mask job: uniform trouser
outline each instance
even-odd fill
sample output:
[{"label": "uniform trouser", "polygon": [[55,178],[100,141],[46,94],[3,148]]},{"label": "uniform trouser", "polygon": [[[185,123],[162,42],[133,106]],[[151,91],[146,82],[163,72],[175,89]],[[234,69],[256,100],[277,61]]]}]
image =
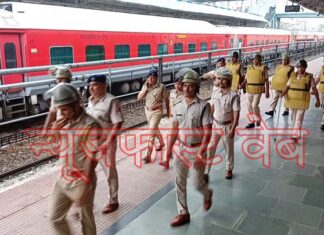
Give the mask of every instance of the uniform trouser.
[{"label": "uniform trouser", "polygon": [[[281,95],[282,91],[273,90],[274,97],[273,98],[272,102],[270,106],[270,111],[275,111],[277,105],[280,98],[280,93]],[[288,111],[287,107],[286,109],[285,107],[285,111]]]},{"label": "uniform trouser", "polygon": [[111,142],[108,147],[107,152],[106,158],[101,158],[99,162],[103,169],[107,178],[108,183],[109,197],[109,203],[117,203],[118,201],[118,191],[119,185],[117,169],[116,164],[116,157],[117,143],[117,139],[115,139],[112,144]]},{"label": "uniform trouser", "polygon": [[231,128],[231,124],[225,125],[219,125],[216,123],[213,124],[213,129],[211,139],[208,146],[207,155],[207,159],[208,159],[205,172],[209,174],[212,164],[213,166],[213,161],[216,156],[215,153],[220,140],[221,138],[222,140],[226,155],[226,170],[233,170],[234,166],[234,138],[229,138],[228,136],[228,132],[229,134]]},{"label": "uniform trouser", "polygon": [[301,136],[301,130],[303,122],[305,111],[305,110],[292,109],[290,110],[291,114],[291,117],[293,129],[293,135],[300,139]]},{"label": "uniform trouser", "polygon": [[[163,110],[159,109],[158,110],[150,111],[145,108],[145,112],[147,119],[149,123],[149,147],[153,147],[154,141],[156,136],[159,140],[160,144],[164,143],[163,142],[163,139],[160,131],[158,128],[160,122],[162,118],[163,112]],[[150,149],[149,151],[151,151]]]},{"label": "uniform trouser", "polygon": [[[54,228],[58,234],[63,235],[67,235],[71,234],[69,226],[66,220],[66,216],[73,203],[76,199],[80,197],[80,185],[70,188],[64,188],[63,180],[59,179],[55,183],[53,187],[51,196],[50,200],[49,211],[49,219]],[[86,190],[86,198],[85,202],[79,209],[80,220],[82,227],[82,231],[84,235],[96,235],[96,228],[95,219],[93,213],[93,204],[96,186],[97,179],[95,177],[92,183],[89,184]]]},{"label": "uniform trouser", "polygon": [[250,115],[250,121],[254,123],[255,122],[259,122],[260,120],[260,110],[259,106],[260,100],[262,94],[254,94],[248,93],[248,111]]},{"label": "uniform trouser", "polygon": [[321,95],[321,104],[323,113],[321,123],[321,125],[324,125],[324,92],[319,94]]},{"label": "uniform trouser", "polygon": [[179,214],[185,214],[189,213],[187,205],[187,177],[190,168],[191,177],[193,186],[197,190],[207,198],[210,194],[207,184],[203,177],[205,168],[199,169],[194,169],[193,165],[196,159],[197,152],[199,149],[199,147],[194,148],[192,147],[187,147],[176,143],[174,147],[173,157],[174,159],[174,166],[176,178],[176,187],[177,205],[177,209]]}]

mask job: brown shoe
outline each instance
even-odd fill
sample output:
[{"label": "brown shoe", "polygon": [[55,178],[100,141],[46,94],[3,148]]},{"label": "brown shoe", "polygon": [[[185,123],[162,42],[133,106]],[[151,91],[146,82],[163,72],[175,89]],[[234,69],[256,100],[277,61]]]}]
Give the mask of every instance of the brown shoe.
[{"label": "brown shoe", "polygon": [[118,201],[117,203],[110,203],[105,206],[102,211],[103,214],[107,214],[112,212],[118,209],[119,205]]},{"label": "brown shoe", "polygon": [[164,162],[160,162],[159,165],[163,166],[167,171],[170,167],[170,166],[168,161],[162,161]]},{"label": "brown shoe", "polygon": [[227,170],[225,175],[225,179],[232,179],[233,175],[232,170]]},{"label": "brown shoe", "polygon": [[189,213],[187,214],[178,214],[170,223],[171,226],[174,227],[180,226],[183,225],[190,223],[190,215]]},{"label": "brown shoe", "polygon": [[147,164],[151,162],[151,156],[150,155],[146,155],[143,159],[144,163]]},{"label": "brown shoe", "polygon": [[204,200],[204,206],[203,204],[205,211],[207,211],[211,208],[212,204],[212,199],[213,191],[211,190],[208,191],[210,192],[209,196],[205,197]]}]

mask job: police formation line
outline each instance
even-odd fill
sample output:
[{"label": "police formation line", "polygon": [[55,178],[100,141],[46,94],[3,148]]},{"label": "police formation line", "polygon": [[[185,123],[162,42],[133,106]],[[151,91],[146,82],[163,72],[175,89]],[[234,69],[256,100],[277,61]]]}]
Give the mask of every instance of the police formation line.
[{"label": "police formation line", "polygon": [[[150,163],[153,149],[159,151],[165,148],[164,160],[160,163],[165,169],[169,169],[172,157],[175,171],[176,193],[178,215],[171,221],[170,226],[180,226],[190,222],[190,216],[187,204],[187,181],[188,171],[191,171],[191,176],[194,187],[203,195],[203,206],[206,211],[212,206],[212,191],[208,186],[211,164],[206,165],[206,158],[212,160],[219,142],[222,138],[226,155],[226,165],[225,178],[229,180],[233,178],[234,160],[234,140],[235,132],[240,116],[240,90],[246,91],[248,99],[248,110],[251,115],[247,124],[246,128],[253,128],[260,125],[260,112],[259,105],[262,94],[269,98],[269,83],[267,67],[262,64],[262,58],[260,54],[255,55],[253,63],[247,67],[247,71],[244,76],[242,64],[238,61],[238,53],[234,51],[231,61],[225,63],[225,59],[221,58],[216,62],[216,69],[209,72],[200,77],[194,70],[187,68],[182,69],[175,75],[175,88],[169,95],[164,85],[158,82],[158,73],[156,68],[152,68],[147,75],[147,79],[138,95],[138,99],[146,99],[145,112],[149,125],[150,130],[146,155],[143,159],[145,163]],[[46,93],[51,97],[51,107],[44,126],[45,130],[50,128],[61,131],[67,129],[82,129],[86,136],[103,128],[110,131],[106,135],[104,140],[98,138],[96,143],[99,149],[107,150],[109,165],[108,168],[104,158],[94,162],[96,151],[89,151],[86,157],[84,152],[81,148],[82,134],[74,140],[74,156],[69,156],[69,147],[59,152],[61,158],[63,171],[70,177],[65,177],[63,172],[54,184],[49,207],[50,221],[58,234],[71,234],[66,218],[67,214],[71,207],[75,209],[75,215],[79,217],[82,227],[83,234],[96,234],[96,227],[93,212],[93,204],[96,186],[96,178],[95,169],[98,161],[106,175],[109,191],[109,200],[102,210],[104,214],[111,213],[118,209],[119,205],[118,194],[118,177],[116,163],[117,136],[123,122],[120,102],[110,94],[107,94],[106,75],[95,75],[88,78],[88,87],[90,94],[87,108],[84,107],[80,94],[76,88],[70,84],[72,75],[70,69],[63,67],[57,67],[51,71],[58,84]],[[279,100],[285,99],[283,115],[291,115],[292,122],[295,132],[292,138],[299,139],[305,112],[309,107],[311,94],[315,95],[316,101],[315,106],[319,107],[320,103],[317,85],[321,94],[322,108],[324,101],[324,65],[321,69],[320,76],[315,80],[311,74],[306,72],[307,62],[301,59],[297,65],[297,72],[289,63],[289,54],[282,53],[282,63],[277,67],[271,83],[274,96],[267,115],[274,116]],[[170,122],[170,140],[165,144],[158,127],[163,114],[163,105],[164,101]],[[211,99],[208,103],[199,96],[200,83],[202,79],[213,79],[213,86]],[[177,156],[182,154],[186,154],[186,163]],[[321,121],[321,129],[324,130],[324,114]],[[74,162],[69,158],[74,157]]]}]

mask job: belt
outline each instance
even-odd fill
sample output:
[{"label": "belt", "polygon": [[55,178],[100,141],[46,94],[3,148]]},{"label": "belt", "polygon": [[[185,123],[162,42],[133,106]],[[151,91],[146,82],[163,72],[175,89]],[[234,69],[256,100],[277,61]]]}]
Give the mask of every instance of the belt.
[{"label": "belt", "polygon": [[264,83],[247,83],[247,85],[256,86],[264,86]]},{"label": "belt", "polygon": [[162,105],[152,108],[146,106],[145,108],[149,111],[162,110]]},{"label": "belt", "polygon": [[200,143],[185,143],[181,141],[180,140],[181,144],[182,144],[188,147],[193,147],[194,148],[195,147],[199,147],[201,145],[201,141]]},{"label": "belt", "polygon": [[232,120],[224,121],[219,121],[214,119],[215,122],[219,125],[227,125],[232,123]]},{"label": "belt", "polygon": [[288,88],[291,90],[298,91],[309,92],[309,90],[305,88],[306,89],[298,88]]},{"label": "belt", "polygon": [[324,84],[324,81],[320,81],[321,84]]}]

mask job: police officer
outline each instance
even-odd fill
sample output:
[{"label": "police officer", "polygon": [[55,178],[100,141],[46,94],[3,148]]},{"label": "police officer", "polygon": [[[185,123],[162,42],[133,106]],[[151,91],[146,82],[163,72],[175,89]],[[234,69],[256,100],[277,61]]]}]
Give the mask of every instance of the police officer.
[{"label": "police officer", "polygon": [[220,81],[219,85],[220,89],[219,92],[215,93],[211,103],[212,109],[214,110],[213,115],[213,131],[209,147],[208,148],[207,157],[210,162],[207,164],[206,171],[205,179],[208,179],[208,174],[210,171],[215,152],[220,139],[223,138],[224,147],[226,154],[226,170],[225,179],[232,179],[233,173],[232,173],[234,166],[234,137],[236,128],[238,124],[240,109],[240,97],[237,92],[232,91],[231,88],[232,74],[230,70],[226,68],[221,68],[217,70],[217,77]]},{"label": "police officer", "polygon": [[138,95],[138,100],[145,99],[145,112],[147,119],[149,123],[150,134],[148,142],[148,146],[146,154],[143,160],[146,164],[151,162],[151,156],[153,149],[155,137],[157,137],[159,141],[159,145],[155,150],[160,151],[165,145],[162,136],[158,128],[161,119],[163,114],[163,100],[165,101],[166,105],[167,112],[167,116],[170,117],[169,102],[169,96],[167,90],[163,84],[158,82],[158,72],[156,68],[152,68],[147,75],[147,79]]},{"label": "police officer", "polygon": [[[55,84],[66,83],[70,83],[72,78],[72,74],[70,69],[67,67],[61,66],[59,67],[55,67],[49,70],[49,74],[50,73],[56,78],[55,82],[57,83]],[[43,128],[45,132],[49,128],[51,124],[51,123],[58,119],[62,118],[62,117],[59,110],[55,108],[54,109],[53,101],[51,101],[51,106],[49,110],[49,112],[46,118],[45,123]],[[46,92],[50,93],[52,92],[52,89],[51,88],[49,91]]]},{"label": "police officer", "polygon": [[285,96],[285,107],[290,109],[291,117],[294,130],[294,135],[293,133],[292,139],[298,140],[301,136],[300,130],[302,127],[305,111],[309,108],[310,100],[310,89],[311,87],[314,95],[315,95],[316,99],[315,107],[320,107],[320,102],[319,97],[315,82],[313,78],[312,74],[306,72],[307,64],[306,60],[300,60],[296,67],[298,68],[297,72],[292,73],[289,79],[286,87],[281,96]]},{"label": "police officer", "polygon": [[321,130],[324,131],[324,64],[321,68],[319,76],[316,82],[316,85],[319,84],[319,88],[318,90],[321,96],[321,104],[323,111],[323,113],[321,123]]},{"label": "police officer", "polygon": [[258,127],[261,121],[260,118],[260,110],[259,106],[260,100],[262,93],[265,93],[265,97],[269,99],[269,90],[268,71],[267,67],[261,64],[262,58],[260,54],[256,54],[253,61],[253,64],[248,66],[246,75],[245,80],[242,86],[246,85],[246,91],[248,94],[248,111],[250,115],[250,119],[248,124],[245,128],[255,128],[255,122]]},{"label": "police officer", "polygon": [[106,75],[93,75],[88,78],[88,86],[91,97],[90,95],[88,102],[88,106],[86,110],[88,114],[94,117],[99,123],[107,135],[105,140],[103,144],[101,145],[101,149],[107,152],[107,159],[100,159],[100,163],[104,170],[107,177],[109,192],[109,201],[102,211],[105,214],[110,213],[118,209],[119,205],[118,200],[118,175],[116,165],[117,134],[119,132],[123,122],[123,118],[121,110],[121,106],[118,100],[112,95],[107,93]]},{"label": "police officer", "polygon": [[[289,78],[291,74],[294,70],[294,67],[289,64],[289,56],[287,52],[283,53],[281,59],[282,59],[282,63],[276,67],[276,70],[271,82],[271,87],[274,91],[274,95],[273,100],[270,106],[270,111],[264,113],[270,116],[273,116],[281,93],[283,91],[287,84]],[[285,116],[289,114],[289,109],[286,109],[283,113],[282,115]]]},{"label": "police officer", "polygon": [[244,78],[243,71],[243,67],[241,63],[240,63],[238,59],[239,55],[238,52],[234,51],[232,55],[232,60],[226,63],[226,68],[227,68],[231,71],[233,76],[232,81],[231,90],[236,92],[239,91],[239,85],[243,82]]},{"label": "police officer", "polygon": [[209,210],[212,203],[212,193],[203,177],[204,175],[206,153],[206,149],[210,138],[212,121],[211,119],[210,106],[209,104],[197,96],[199,91],[200,81],[198,74],[194,72],[188,72],[184,77],[182,81],[185,98],[174,106],[172,124],[171,139],[167,146],[167,153],[166,151],[169,160],[173,154],[174,158],[174,165],[176,176],[176,182],[177,202],[178,214],[170,223],[171,226],[180,226],[190,222],[190,216],[187,204],[187,188],[186,190],[188,172],[190,167],[192,180],[194,186],[204,197],[203,205],[205,210]]},{"label": "police officer", "polygon": [[[96,157],[100,143],[100,135],[98,132],[99,125],[96,120],[86,113],[82,105],[80,105],[80,95],[76,88],[69,84],[62,84],[55,89],[53,93],[53,106],[61,111],[62,118],[54,122],[52,128],[59,130],[60,138],[60,149],[59,156],[62,162],[62,169],[59,177],[54,184],[51,196],[50,195],[49,216],[50,222],[58,234],[67,235],[72,234],[66,220],[66,215],[73,203],[79,208],[80,219],[82,227],[83,234],[92,235],[96,234],[96,227],[93,212],[93,204],[97,178],[96,177],[95,168],[97,164]],[[85,150],[82,146],[93,146],[89,150]]]},{"label": "police officer", "polygon": [[226,65],[225,58],[221,57],[217,59],[216,64],[216,65],[215,69],[208,72],[201,76],[202,79],[210,79],[214,81],[214,80],[216,77],[216,71],[218,68],[225,67]]},{"label": "police officer", "polygon": [[[170,114],[172,118],[172,116],[173,110],[176,103],[181,102],[181,101],[184,97],[183,90],[183,85],[182,80],[184,75],[188,72],[193,70],[189,68],[182,68],[184,69],[180,69],[175,75],[175,80],[174,78],[175,84],[174,82],[175,89],[171,90],[170,95]],[[159,164],[165,168],[165,169],[169,169],[169,163],[170,159],[166,159],[165,157],[165,161],[164,161]]]}]

